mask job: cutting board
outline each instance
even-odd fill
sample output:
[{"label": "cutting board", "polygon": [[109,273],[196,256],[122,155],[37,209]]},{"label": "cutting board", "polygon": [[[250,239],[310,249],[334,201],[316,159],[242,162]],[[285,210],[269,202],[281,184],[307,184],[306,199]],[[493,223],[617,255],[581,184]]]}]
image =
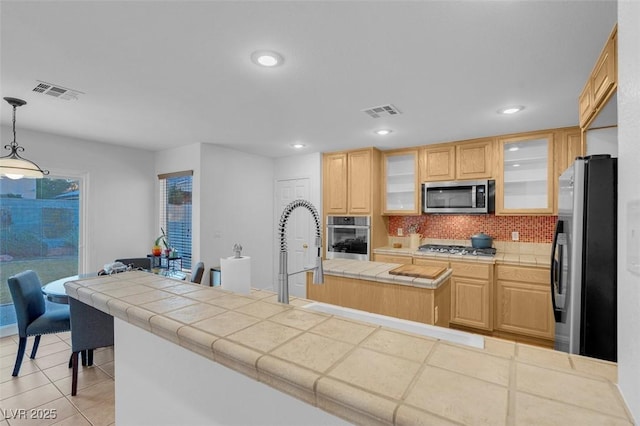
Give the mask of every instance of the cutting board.
[{"label": "cutting board", "polygon": [[413,277],[422,278],[432,279],[438,277],[447,268],[434,266],[412,265],[403,265],[389,271],[389,274]]}]

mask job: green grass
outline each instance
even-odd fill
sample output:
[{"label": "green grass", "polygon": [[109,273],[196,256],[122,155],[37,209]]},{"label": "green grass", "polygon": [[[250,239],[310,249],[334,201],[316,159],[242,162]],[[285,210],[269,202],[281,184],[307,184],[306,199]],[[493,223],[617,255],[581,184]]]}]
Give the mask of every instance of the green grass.
[{"label": "green grass", "polygon": [[76,275],[78,272],[78,258],[75,256],[66,256],[62,257],[54,257],[15,261],[3,262],[0,263],[0,304],[13,303],[8,289],[7,280],[10,276],[29,269],[36,271],[43,285],[47,283],[67,276]]}]

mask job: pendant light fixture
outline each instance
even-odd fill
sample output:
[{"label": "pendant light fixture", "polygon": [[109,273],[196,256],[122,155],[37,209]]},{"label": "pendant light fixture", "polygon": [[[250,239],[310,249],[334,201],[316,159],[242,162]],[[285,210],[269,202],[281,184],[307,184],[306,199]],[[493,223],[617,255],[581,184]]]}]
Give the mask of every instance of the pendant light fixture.
[{"label": "pendant light fixture", "polygon": [[20,179],[24,177],[31,178],[41,178],[45,175],[49,174],[49,170],[43,170],[35,163],[20,156],[18,152],[23,152],[24,148],[18,145],[16,141],[16,108],[20,106],[27,105],[25,101],[20,99],[8,97],[4,97],[4,100],[8,102],[13,108],[13,141],[9,144],[3,147],[12,152],[8,155],[0,157],[0,176],[5,176],[11,179]]}]

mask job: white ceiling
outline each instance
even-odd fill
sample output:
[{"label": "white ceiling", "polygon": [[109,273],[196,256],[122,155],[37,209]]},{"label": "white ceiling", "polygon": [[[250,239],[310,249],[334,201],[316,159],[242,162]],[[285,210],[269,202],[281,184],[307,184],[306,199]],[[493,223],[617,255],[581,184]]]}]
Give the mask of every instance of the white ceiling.
[{"label": "white ceiling", "polygon": [[[289,145],[298,141],[307,145],[303,153],[375,146],[386,149],[530,130],[577,125],[577,98],[616,19],[616,1],[447,1],[379,2],[311,1],[289,2],[149,1],[3,1],[0,5],[1,30],[1,95],[25,99],[29,103],[17,112],[18,141],[28,147],[19,132],[23,128],[151,150],[207,142],[272,157],[298,154]],[[251,52],[261,49],[275,49],[285,57],[284,66],[272,69],[259,68],[250,61]],[[77,100],[63,100],[31,91],[40,80],[83,92]],[[390,102],[404,113],[394,117],[373,119],[360,110]],[[526,105],[525,111],[512,116],[497,115],[496,109],[513,104]],[[10,106],[2,101],[1,124],[11,125]],[[384,138],[373,134],[374,128],[392,128],[395,132]]]}]

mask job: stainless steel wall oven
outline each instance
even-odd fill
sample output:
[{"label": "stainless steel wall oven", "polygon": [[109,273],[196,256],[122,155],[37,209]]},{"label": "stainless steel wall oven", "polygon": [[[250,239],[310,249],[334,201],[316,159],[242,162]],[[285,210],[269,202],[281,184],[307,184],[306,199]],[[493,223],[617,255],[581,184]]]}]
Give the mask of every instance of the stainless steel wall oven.
[{"label": "stainless steel wall oven", "polygon": [[327,246],[326,259],[332,259],[339,258],[361,260],[370,260],[370,216],[327,216]]}]

